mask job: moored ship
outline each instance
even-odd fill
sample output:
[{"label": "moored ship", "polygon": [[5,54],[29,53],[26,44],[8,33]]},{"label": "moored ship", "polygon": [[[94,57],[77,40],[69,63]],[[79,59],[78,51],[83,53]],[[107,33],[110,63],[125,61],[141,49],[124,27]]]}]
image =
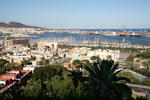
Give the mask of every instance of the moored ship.
[{"label": "moored ship", "polygon": [[137,32],[131,32],[133,33],[129,34],[129,36],[137,37],[141,37],[143,35]]},{"label": "moored ship", "polygon": [[96,31],[89,31],[89,34],[92,35],[100,35],[100,32]]},{"label": "moored ship", "polygon": [[129,32],[119,32],[117,33],[121,36],[128,36],[129,34]]},{"label": "moored ship", "polygon": [[148,32],[147,31],[146,36],[150,37],[150,32]]},{"label": "moored ship", "polygon": [[116,33],[118,32],[108,31],[110,32],[103,32],[103,35],[110,36],[115,36],[120,35]]}]

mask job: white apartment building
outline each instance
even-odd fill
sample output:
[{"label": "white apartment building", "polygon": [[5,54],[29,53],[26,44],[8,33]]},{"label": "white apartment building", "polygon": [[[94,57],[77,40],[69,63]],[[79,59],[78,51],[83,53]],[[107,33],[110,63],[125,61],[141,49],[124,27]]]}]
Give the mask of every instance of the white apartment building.
[{"label": "white apartment building", "polygon": [[71,58],[72,58],[72,61],[77,59],[82,60],[87,60],[92,61],[90,60],[92,56],[98,56],[102,59],[107,59],[108,56],[110,56],[112,60],[117,61],[119,61],[120,55],[120,51],[118,50],[115,51],[111,50],[103,50],[99,49],[95,50],[91,50],[85,51],[87,50],[81,51],[80,52],[81,48],[79,51],[79,49],[75,51],[70,52],[72,53],[68,53],[67,52],[66,57]]},{"label": "white apartment building", "polygon": [[46,41],[39,41],[38,43],[38,47],[42,48],[41,47],[49,46],[51,48],[57,48],[58,46],[58,42],[54,42]]},{"label": "white apartment building", "polygon": [[117,61],[119,61],[120,55],[120,51],[119,50],[115,51],[111,50],[105,50],[97,49],[99,50],[89,51],[87,54],[87,56],[91,57],[94,56],[98,56],[102,59],[107,59],[108,56],[111,56],[112,60]]}]

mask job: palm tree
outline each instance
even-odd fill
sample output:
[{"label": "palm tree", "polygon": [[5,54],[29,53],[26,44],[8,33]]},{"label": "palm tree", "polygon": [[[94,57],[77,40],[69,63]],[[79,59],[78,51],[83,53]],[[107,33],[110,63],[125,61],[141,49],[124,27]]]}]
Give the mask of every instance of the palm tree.
[{"label": "palm tree", "polygon": [[112,56],[110,55],[109,54],[106,58],[108,59],[106,60],[112,60]]},{"label": "palm tree", "polygon": [[117,71],[118,67],[118,64],[114,64],[114,61],[110,60],[101,60],[103,61],[96,62],[92,64],[90,65],[92,66],[87,66],[86,69],[90,74],[89,77],[89,92],[93,99],[94,100],[131,100],[131,94],[132,94],[130,89],[123,83],[126,82],[130,82],[130,80],[124,77],[119,77],[115,76],[120,72],[123,70],[121,70]]},{"label": "palm tree", "polygon": [[83,82],[84,79],[82,75],[83,73],[77,69],[76,70],[72,70],[69,76],[73,77],[71,78],[74,84],[75,88],[77,88],[79,82]]}]

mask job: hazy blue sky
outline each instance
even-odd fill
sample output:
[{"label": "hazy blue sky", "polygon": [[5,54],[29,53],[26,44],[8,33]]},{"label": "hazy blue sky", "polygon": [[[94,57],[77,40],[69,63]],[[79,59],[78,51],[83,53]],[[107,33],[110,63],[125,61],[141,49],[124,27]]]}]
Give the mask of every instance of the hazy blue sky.
[{"label": "hazy blue sky", "polygon": [[0,21],[4,22],[15,21],[30,25],[43,26],[43,27],[54,28],[120,28],[124,27],[129,28],[150,28],[150,0],[0,0]]}]

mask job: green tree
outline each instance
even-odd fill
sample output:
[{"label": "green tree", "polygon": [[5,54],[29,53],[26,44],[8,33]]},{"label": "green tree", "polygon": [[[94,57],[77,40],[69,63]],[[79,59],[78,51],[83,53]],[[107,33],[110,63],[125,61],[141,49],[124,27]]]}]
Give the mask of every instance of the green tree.
[{"label": "green tree", "polygon": [[49,65],[49,60],[47,59],[44,58],[46,57],[42,57],[41,61],[42,65],[46,65],[44,66]]},{"label": "green tree", "polygon": [[8,64],[8,61],[4,59],[0,59],[0,74],[4,73],[5,71],[6,73],[7,67],[6,65]]},{"label": "green tree", "polygon": [[100,59],[99,56],[92,56],[90,59],[94,61],[98,61]]},{"label": "green tree", "polygon": [[149,60],[143,64],[145,65],[143,66],[147,66],[146,67],[150,72],[150,60]]},{"label": "green tree", "polygon": [[74,70],[70,72],[72,73],[70,75],[75,87],[77,87],[79,82],[83,82],[83,78],[84,79],[82,75],[83,73],[77,69]]},{"label": "green tree", "polygon": [[27,86],[21,88],[23,88],[23,93],[22,91],[21,96],[28,97],[30,97],[35,98],[40,96],[41,94],[42,89],[41,84],[41,80],[33,81],[35,80],[29,80]]},{"label": "green tree", "polygon": [[13,98],[13,97],[11,93],[7,93],[5,94],[0,94],[0,100],[12,100]]},{"label": "green tree", "polygon": [[140,84],[140,81],[135,77],[134,76],[131,72],[121,72],[116,75],[119,77],[125,77],[129,79],[130,79],[131,83],[138,84]]},{"label": "green tree", "polygon": [[76,59],[78,60],[75,60],[71,63],[76,66],[77,66],[81,64],[80,60]]},{"label": "green tree", "polygon": [[74,85],[72,80],[70,79],[63,79],[65,80],[57,81],[54,85],[54,91],[56,91],[56,98],[57,96],[59,100],[85,100],[86,95],[85,97],[84,93],[84,88],[82,84],[82,83],[79,82],[79,84],[76,88]]},{"label": "green tree", "polygon": [[107,58],[107,60],[112,60],[112,56],[110,55],[108,55]]},{"label": "green tree", "polygon": [[134,60],[132,55],[129,55],[126,60],[129,62],[133,62],[133,60]]},{"label": "green tree", "polygon": [[24,66],[29,65],[31,64],[30,60],[25,60],[25,59],[21,62],[22,64],[20,65]]},{"label": "green tree", "polygon": [[30,60],[32,61],[36,60],[36,57],[35,56],[31,56]]},{"label": "green tree", "polygon": [[8,63],[8,61],[4,59],[0,59],[0,66],[5,66],[6,63]]},{"label": "green tree", "polygon": [[117,71],[118,67],[118,64],[114,64],[114,61],[102,60],[104,61],[93,63],[91,66],[87,67],[86,68],[89,73],[90,73],[89,80],[90,81],[89,90],[90,90],[92,94],[89,95],[93,96],[93,99],[96,100],[131,100],[131,93],[132,95],[131,90],[121,81],[124,80],[126,82],[130,82],[130,80],[124,77],[119,77],[115,76],[121,71]]},{"label": "green tree", "polygon": [[136,100],[149,100],[145,97],[139,96],[141,97],[136,97]]},{"label": "green tree", "polygon": [[33,76],[32,74],[32,79],[37,80],[39,79],[42,80],[41,75],[43,76],[44,81],[51,81],[52,78],[56,75],[58,75],[62,77],[63,79],[65,76],[65,74],[69,71],[67,69],[62,66],[58,65],[46,65],[48,66],[36,68],[34,71]]}]

